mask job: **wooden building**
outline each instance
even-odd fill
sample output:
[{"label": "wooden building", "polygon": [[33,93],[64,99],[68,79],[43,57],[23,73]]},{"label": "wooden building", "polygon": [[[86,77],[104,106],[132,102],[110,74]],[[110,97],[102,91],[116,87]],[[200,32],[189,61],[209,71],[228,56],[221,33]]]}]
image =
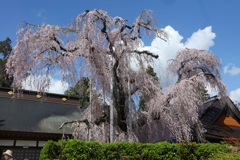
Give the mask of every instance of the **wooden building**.
[{"label": "wooden building", "polygon": [[[211,142],[219,142],[224,140],[224,138],[240,138],[240,112],[236,106],[234,104],[228,97],[223,99],[217,96],[215,96],[205,101],[205,102],[202,107],[203,108],[199,112],[200,119],[203,124],[205,136],[206,139]],[[153,131],[152,131],[146,123],[146,121],[143,121],[138,124],[142,123],[142,125],[138,128],[143,132],[138,132],[138,136],[141,141],[141,142],[145,143],[149,142],[154,143],[161,141],[166,141],[175,142],[175,141],[171,136],[171,131],[161,123],[158,121],[152,121],[151,127],[160,128],[162,129],[157,132]]]},{"label": "wooden building", "polygon": [[23,90],[23,91],[14,94],[13,91],[7,88],[0,88],[0,152],[2,153],[7,149],[12,150],[14,155],[15,159],[21,160],[25,159],[34,160],[39,158],[39,155],[44,143],[49,140],[56,140],[68,137],[71,137],[72,130],[59,130],[58,127],[65,121],[73,120],[81,118],[82,109],[79,108],[79,102],[78,98],[71,97],[67,97],[63,95],[53,94],[49,94],[41,95],[36,92]]},{"label": "wooden building", "polygon": [[240,111],[230,99],[230,98],[225,99],[215,96],[205,102],[204,106],[205,106],[206,110],[202,113],[201,120],[204,125],[204,127],[206,130],[205,137],[210,141],[220,141],[224,139],[225,138],[240,138]]}]

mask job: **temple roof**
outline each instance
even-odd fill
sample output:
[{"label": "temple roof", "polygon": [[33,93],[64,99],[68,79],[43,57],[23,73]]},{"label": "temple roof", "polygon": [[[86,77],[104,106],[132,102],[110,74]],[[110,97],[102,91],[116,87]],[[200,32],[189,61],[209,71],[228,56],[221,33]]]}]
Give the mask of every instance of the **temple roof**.
[{"label": "temple roof", "polygon": [[207,132],[206,133],[206,137],[218,139],[230,137],[240,138],[240,112],[236,106],[234,104],[229,97],[227,97],[221,98],[216,96],[210,99],[204,103],[204,107],[207,109],[202,113],[201,118],[201,120]]},{"label": "temple roof", "polygon": [[[63,122],[72,120],[81,119],[81,115],[83,110],[79,106],[79,99],[75,97],[68,97],[64,95],[52,94],[47,93],[45,94],[41,94],[37,92],[23,90],[19,92],[13,94],[13,90],[6,88],[0,88],[0,131],[2,132],[6,131],[11,132],[46,133],[57,134],[62,134],[64,131],[57,129]],[[65,133],[70,134],[73,132],[69,129],[64,129]]]}]

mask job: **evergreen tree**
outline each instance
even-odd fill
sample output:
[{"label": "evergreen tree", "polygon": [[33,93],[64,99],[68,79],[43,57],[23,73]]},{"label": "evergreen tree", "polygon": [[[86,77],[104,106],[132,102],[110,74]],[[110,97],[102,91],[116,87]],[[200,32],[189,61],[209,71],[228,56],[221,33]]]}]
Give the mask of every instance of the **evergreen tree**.
[{"label": "evergreen tree", "polygon": [[80,103],[81,107],[85,107],[89,105],[90,99],[89,82],[89,78],[83,77],[82,77],[74,87],[71,87],[67,90],[66,90],[64,94],[70,96],[79,97],[80,101]]},{"label": "evergreen tree", "polygon": [[207,89],[206,88],[205,86],[204,88],[200,89],[200,93],[202,98],[204,101],[210,98],[210,96]]},{"label": "evergreen tree", "polygon": [[153,66],[152,68],[149,64],[146,70],[146,74],[147,73],[153,77],[156,81],[160,81],[159,80],[156,73],[154,71]]},{"label": "evergreen tree", "polygon": [[[159,78],[158,78],[156,73],[154,71],[153,66],[152,68],[149,64],[146,69],[146,73],[150,75],[152,78],[158,82],[159,82]],[[146,107],[145,102],[146,104],[145,100],[146,100],[148,96],[143,94],[140,96],[139,105],[139,109],[141,110],[145,110],[145,108],[146,110],[145,105]]]},{"label": "evergreen tree", "polygon": [[7,75],[5,70],[6,68],[5,66],[7,62],[7,59],[10,54],[12,49],[11,44],[11,39],[7,37],[6,40],[2,41],[0,41],[0,58],[1,56],[0,61],[0,87],[6,87],[10,88],[12,83],[12,79],[9,79]]}]

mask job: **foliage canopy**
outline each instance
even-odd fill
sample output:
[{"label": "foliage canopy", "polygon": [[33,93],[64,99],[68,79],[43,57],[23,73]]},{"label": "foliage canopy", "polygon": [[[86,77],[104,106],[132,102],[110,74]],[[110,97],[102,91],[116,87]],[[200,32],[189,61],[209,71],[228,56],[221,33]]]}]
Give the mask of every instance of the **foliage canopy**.
[{"label": "foliage canopy", "polygon": [[8,58],[12,50],[11,43],[11,39],[7,37],[4,41],[0,41],[0,56],[1,54],[0,63],[0,87],[6,87],[10,88],[12,83],[12,79],[8,77],[5,70],[6,70],[6,67],[5,66],[7,62],[7,58]]}]

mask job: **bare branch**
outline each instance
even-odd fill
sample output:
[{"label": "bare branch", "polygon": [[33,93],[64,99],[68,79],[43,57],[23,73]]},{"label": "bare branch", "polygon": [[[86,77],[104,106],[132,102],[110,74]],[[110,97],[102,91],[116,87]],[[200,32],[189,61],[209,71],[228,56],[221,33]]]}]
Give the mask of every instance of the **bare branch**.
[{"label": "bare branch", "polygon": [[[49,38],[52,40],[56,42],[59,46],[62,51],[67,52],[73,52],[79,49],[79,47],[75,47],[74,49],[68,50],[62,46],[60,42],[55,35],[54,33],[53,36],[54,37]],[[57,51],[55,47],[53,47],[49,48],[55,51]]]},{"label": "bare branch", "polygon": [[86,119],[82,119],[84,120],[79,120],[67,121],[61,124],[62,125],[58,128],[60,129],[64,128],[62,127],[68,124],[77,123],[85,123],[89,128],[90,126],[90,122]]},{"label": "bare branch", "polygon": [[151,52],[147,50],[141,51],[135,50],[132,52],[139,54],[139,55],[144,54],[152,57],[156,59],[159,57],[158,55]]}]

